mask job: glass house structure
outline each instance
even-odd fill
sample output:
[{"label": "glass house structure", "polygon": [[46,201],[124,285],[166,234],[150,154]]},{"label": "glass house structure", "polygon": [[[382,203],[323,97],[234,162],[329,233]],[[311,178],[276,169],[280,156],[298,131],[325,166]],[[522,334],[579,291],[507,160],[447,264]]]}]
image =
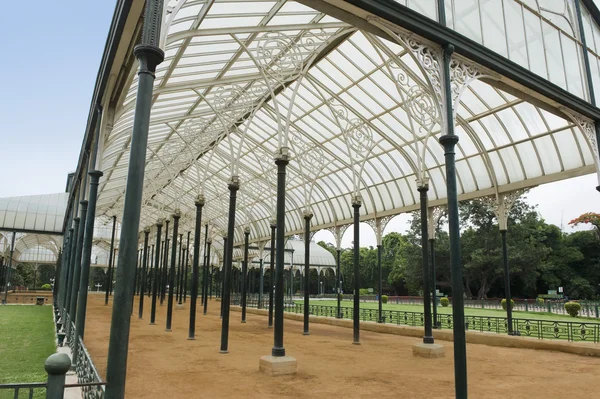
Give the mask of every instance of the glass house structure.
[{"label": "glass house structure", "polygon": [[[225,281],[233,261],[247,257],[243,248],[273,242],[282,249],[285,237],[330,229],[339,241],[347,226],[365,221],[373,226],[379,239],[390,217],[419,209],[431,226],[437,207],[448,208],[452,254],[456,397],[466,397],[466,354],[464,332],[457,201],[485,197],[496,212],[501,226],[516,192],[545,183],[598,172],[600,69],[600,12],[593,0],[298,0],[147,0],[118,0],[95,86],[82,147],[61,230],[67,235],[79,215],[77,207],[81,199],[89,199],[88,222],[117,220],[120,226],[117,279],[131,280],[144,237],[159,244],[166,234],[193,233],[188,248],[196,268],[211,243],[223,252]],[[108,359],[107,394],[122,398],[129,322],[113,313]],[[283,356],[283,285],[276,276],[274,341],[273,356]],[[127,307],[133,288],[123,283],[115,292],[115,302]],[[81,267],[86,267],[85,245],[94,237],[83,233],[84,254]],[[277,270],[284,270],[283,250],[275,260]],[[175,263],[177,239],[166,258]],[[361,243],[355,227],[354,246]]]}]

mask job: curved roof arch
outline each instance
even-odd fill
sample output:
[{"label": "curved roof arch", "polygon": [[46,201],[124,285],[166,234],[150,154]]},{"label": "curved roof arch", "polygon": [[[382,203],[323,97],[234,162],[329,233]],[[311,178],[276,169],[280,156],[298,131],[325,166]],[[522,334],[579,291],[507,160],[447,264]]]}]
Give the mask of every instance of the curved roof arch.
[{"label": "curved roof arch", "polygon": [[[206,195],[203,220],[223,231],[227,225],[229,194],[226,183],[235,175],[240,176],[236,226],[250,225],[252,242],[268,240],[275,207],[276,168],[272,158],[288,138],[292,158],[287,170],[286,231],[288,235],[303,231],[303,211],[310,209],[312,229],[323,229],[352,222],[351,198],[360,193],[362,219],[390,216],[417,209],[416,181],[427,177],[431,206],[446,202],[444,153],[437,141],[441,133],[435,78],[421,63],[440,47],[405,30],[372,19],[368,33],[325,13],[292,1],[183,0],[168,2],[162,40],[166,60],[157,68],[144,181],[141,228],[182,209],[182,228],[192,229],[195,211],[194,201],[198,194]],[[466,78],[456,94],[457,180],[460,199],[485,196],[594,172],[597,166],[596,141],[591,141],[575,113],[508,85],[505,77],[456,55],[455,63],[482,71]],[[532,39],[528,48],[515,32],[486,22],[494,13],[492,2],[446,1],[449,27],[556,84],[574,95],[590,100],[582,82],[580,55],[577,63],[558,62],[554,51],[540,64],[531,50],[547,47],[542,37]],[[99,189],[98,214],[112,215],[122,208],[138,77],[133,76],[115,109],[112,129],[105,131],[99,162],[105,173]],[[564,43],[572,43],[581,48],[567,2],[504,0],[498,22],[524,26],[524,34],[537,24]],[[437,20],[435,2],[404,1],[406,7]],[[595,21],[585,14],[584,28],[595,32]],[[480,38],[461,18],[470,20],[483,32]],[[236,229],[233,239],[237,246],[243,239],[243,229]],[[558,49],[563,57],[572,45],[566,44]]]}]

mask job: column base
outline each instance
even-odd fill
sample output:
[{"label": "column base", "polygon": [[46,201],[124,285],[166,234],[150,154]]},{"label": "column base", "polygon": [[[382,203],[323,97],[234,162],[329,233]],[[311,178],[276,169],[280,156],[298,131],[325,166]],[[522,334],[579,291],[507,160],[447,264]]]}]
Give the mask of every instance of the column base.
[{"label": "column base", "polygon": [[304,330],[303,335],[307,336],[311,334],[310,333],[309,331],[305,331]]},{"label": "column base", "polygon": [[165,329],[165,332],[170,332],[173,330],[171,329]]},{"label": "column base", "polygon": [[195,340],[195,337],[188,337],[187,340]]},{"label": "column base", "polygon": [[242,320],[241,323],[246,323],[246,320]]},{"label": "column base", "polygon": [[509,332],[508,335],[511,336],[521,336],[520,332],[518,331],[511,331],[513,332]]},{"label": "column base", "polygon": [[219,353],[222,354],[228,354],[228,350],[220,350]]},{"label": "column base", "polygon": [[181,310],[185,309],[185,305],[183,304],[178,304],[175,306],[175,310]]},{"label": "column base", "polygon": [[443,345],[437,344],[431,344],[419,343],[421,344],[416,344],[412,346],[413,356],[418,356],[426,358],[438,358],[445,357],[445,349]]},{"label": "column base", "polygon": [[295,358],[288,356],[275,357],[270,355],[266,356],[261,356],[259,363],[259,371],[272,376],[286,375],[295,374],[297,370],[297,362]]},{"label": "column base", "polygon": [[361,345],[361,343],[359,342],[352,342],[353,345]]}]

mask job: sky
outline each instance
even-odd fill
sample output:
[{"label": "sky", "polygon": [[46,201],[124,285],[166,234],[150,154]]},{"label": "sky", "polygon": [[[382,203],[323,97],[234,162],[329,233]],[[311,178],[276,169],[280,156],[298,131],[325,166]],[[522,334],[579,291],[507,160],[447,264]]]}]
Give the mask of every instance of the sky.
[{"label": "sky", "polygon": [[[4,18],[0,26],[0,36],[5,38],[2,49],[4,62],[0,63],[0,169],[2,173],[0,197],[54,193],[64,191],[67,174],[75,170],[86,124],[93,90],[116,1],[107,0],[99,1],[61,0],[59,7],[55,1],[33,0],[26,2],[14,2],[12,6],[19,18]],[[541,216],[549,223],[555,224],[567,232],[572,231],[569,221],[585,212],[600,212],[600,194],[594,190],[597,182],[594,174],[541,186],[531,190],[527,197],[530,204],[537,205]],[[384,233],[395,231],[402,233],[407,229],[409,215],[401,215],[391,220]],[[361,224],[361,246],[376,246],[375,235],[368,225]],[[333,242],[333,236],[328,232],[318,232],[314,239]],[[341,245],[346,248],[351,245],[353,234],[349,227]]]}]

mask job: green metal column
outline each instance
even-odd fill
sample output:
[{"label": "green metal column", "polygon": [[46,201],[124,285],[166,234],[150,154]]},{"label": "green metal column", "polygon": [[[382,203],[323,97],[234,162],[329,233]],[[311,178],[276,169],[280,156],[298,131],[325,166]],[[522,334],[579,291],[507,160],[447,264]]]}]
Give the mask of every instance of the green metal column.
[{"label": "green metal column", "polygon": [[207,284],[208,267],[207,258],[207,252],[208,230],[208,224],[206,224],[205,227],[204,242],[203,253],[202,278],[201,306],[202,304],[203,306],[207,296],[205,291],[208,289]]},{"label": "green metal column", "polygon": [[248,276],[248,259],[249,241],[250,229],[248,226],[244,231],[244,258],[242,266],[242,282],[241,299],[242,315],[241,322],[246,324],[246,311],[247,301],[246,294],[247,296]]},{"label": "green metal column", "polygon": [[269,298],[268,321],[268,327],[273,329],[273,321],[274,301],[275,271],[274,267],[275,261],[275,251],[276,229],[276,222],[272,220],[270,225],[271,229],[271,233],[270,254],[270,269],[269,292]]},{"label": "green metal column", "polygon": [[303,331],[303,335],[310,335],[309,326],[309,311],[310,277],[310,223],[313,215],[310,211],[305,211],[304,214],[305,227],[304,232],[305,254],[304,265],[304,300]]},{"label": "green metal column", "polygon": [[183,294],[184,298],[183,298],[185,303],[186,302],[187,294],[188,278],[189,268],[189,263],[190,239],[191,231],[188,231],[187,236],[187,240],[185,250],[184,249],[185,255],[184,257],[185,261],[185,265],[184,286],[184,290]]},{"label": "green metal column", "polygon": [[[137,254],[137,261],[134,275],[134,279],[133,284],[134,288],[132,294],[132,303],[134,302],[134,298],[137,293],[138,287],[138,283],[139,277],[138,277],[142,256],[142,249],[138,249]],[[133,307],[132,305],[131,311],[131,315],[133,315]]]},{"label": "green metal column", "polygon": [[431,275],[431,280],[433,299],[432,297],[433,305],[433,328],[436,329],[438,328],[437,305],[437,295],[436,291],[437,291],[436,277],[435,254],[435,241],[434,237],[429,239],[430,247],[430,253]]},{"label": "green metal column", "polygon": [[[222,319],[223,314],[223,310],[224,304],[223,300],[224,294],[225,285],[224,285],[226,269],[227,261],[227,250],[226,252],[227,244],[227,236],[223,236],[223,262],[221,271],[220,282],[220,288],[219,292],[221,300],[220,309],[220,315]],[[231,278],[230,276],[230,280],[231,282]]]},{"label": "green metal column", "polygon": [[[57,298],[60,310],[62,316],[62,310],[64,307],[64,300],[65,286],[67,278],[68,264],[69,247],[70,239],[69,235],[71,230],[69,229],[65,231],[63,244],[63,248],[61,262],[62,263],[61,268],[59,290],[58,288]],[[66,224],[69,225],[70,221]]]},{"label": "green metal column", "polygon": [[[201,231],[201,225],[202,211],[205,201],[204,196],[199,195],[195,202],[196,210],[196,214],[194,236],[194,248],[192,272],[190,313],[188,333],[188,340],[195,340],[195,331],[196,309],[198,290],[199,262]],[[188,240],[188,246],[189,244],[189,238]]]},{"label": "green metal column", "polygon": [[154,269],[153,274],[154,274],[152,290],[151,316],[150,321],[150,325],[155,325],[156,308],[157,302],[157,298],[159,286],[159,274],[160,268],[159,268],[161,257],[160,249],[161,247],[161,232],[163,223],[162,219],[159,219],[156,224],[157,228],[156,239],[156,251],[154,255]]},{"label": "green metal column", "polygon": [[173,215],[173,238],[171,256],[171,262],[169,274],[169,286],[167,310],[166,327],[166,331],[169,332],[171,331],[173,308],[174,297],[175,281],[175,274],[177,255],[177,240],[178,230],[180,215],[180,211],[176,210]]},{"label": "green metal column", "polygon": [[166,289],[168,277],[168,259],[169,237],[169,225],[170,221],[167,219],[165,222],[165,235],[164,248],[163,252],[164,254],[164,258],[162,261],[162,271],[161,276],[162,274],[160,289],[160,303],[161,307],[165,298],[166,293]]},{"label": "green metal column", "polygon": [[341,267],[340,263],[341,257],[341,249],[339,248],[337,249],[336,266],[337,271],[336,273],[336,277],[338,290],[337,295],[337,309],[336,318],[342,318],[341,309],[341,294],[342,290],[341,271]]},{"label": "green metal column", "polygon": [[427,195],[428,189],[428,181],[424,180],[418,182],[418,190],[420,194],[420,203],[421,233],[422,261],[423,282],[424,304],[424,330],[423,343],[428,344],[434,344],[434,339],[432,329],[431,304],[429,273],[428,235],[428,228],[427,224],[428,220],[428,199]]},{"label": "green metal column", "polygon": [[[54,283],[52,287],[53,305],[56,307],[58,304],[58,291],[60,288],[60,279],[62,260],[62,249],[59,249],[57,256],[57,259],[55,267],[55,272]],[[3,258],[0,258],[0,275],[3,268]]]},{"label": "green metal column", "polygon": [[116,268],[114,263],[115,263],[118,250],[118,248],[114,248],[113,253],[113,267],[111,271],[110,281],[111,281],[110,287],[109,296],[112,296],[114,293],[114,284],[116,283],[115,276],[115,268]]},{"label": "green metal column", "polygon": [[274,345],[272,349],[272,356],[277,357],[281,357],[285,356],[284,339],[284,269],[285,239],[284,235],[285,231],[285,202],[286,192],[285,188],[286,180],[286,167],[289,162],[289,157],[286,151],[282,150],[275,162],[278,168],[277,181],[276,221],[276,246],[277,250],[276,255],[276,267],[274,305],[275,309],[274,316]]},{"label": "green metal column", "polygon": [[[207,251],[206,259],[207,274],[207,282],[205,294],[203,313],[205,315],[207,314],[208,298],[209,294],[212,299],[212,276],[214,271],[210,270],[210,277],[208,267],[210,267],[210,255],[212,240],[208,240],[206,245]],[[208,280],[210,278],[210,283]],[[208,232],[208,229],[205,230]]]},{"label": "green metal column", "polygon": [[[80,223],[78,233],[77,244],[74,261],[73,283],[69,308],[69,314],[71,318],[71,322],[74,323],[75,321],[77,305],[77,300],[79,289],[81,273],[81,263],[83,247],[83,239],[85,228],[87,214],[88,200],[84,200],[79,202],[81,206]],[[85,281],[85,287],[87,291],[87,281]],[[67,332],[71,327],[69,324]]]},{"label": "green metal column", "polygon": [[459,140],[454,131],[453,107],[450,80],[450,63],[454,47],[446,44],[443,48],[443,73],[446,134],[440,137],[439,142],[444,147],[445,155],[449,232],[452,279],[452,305],[454,322],[453,327],[454,353],[455,391],[456,399],[466,399],[468,395],[467,378],[466,340],[464,310],[462,265],[460,247],[460,232],[456,172],[455,147]]},{"label": "green metal column", "polygon": [[225,277],[222,304],[222,319],[221,340],[220,353],[224,354],[228,353],[228,342],[230,307],[231,273],[232,266],[233,244],[235,238],[234,234],[235,218],[236,194],[239,188],[239,182],[236,177],[233,177],[228,186],[230,193],[230,197],[227,235],[228,239],[225,249],[225,259],[226,257],[224,276]]},{"label": "green metal column", "polygon": [[264,277],[263,258],[261,253],[261,256],[259,260],[259,274],[260,272],[259,279],[259,283],[258,302],[258,309],[262,309],[262,300],[264,288]]},{"label": "green metal column", "polygon": [[113,224],[111,236],[111,241],[109,253],[109,257],[107,274],[106,279],[107,279],[106,283],[105,304],[106,305],[108,304],[109,294],[111,290],[112,282],[113,258],[114,243],[116,227],[116,216],[113,215]]},{"label": "green metal column", "polygon": [[16,232],[14,231],[13,231],[11,243],[10,255],[7,268],[5,282],[5,289],[3,301],[3,305],[7,303],[7,298],[10,280],[12,269],[12,261],[14,253],[15,240],[16,236]]},{"label": "green metal column", "polygon": [[179,234],[179,255],[177,265],[177,272],[176,277],[177,283],[177,289],[176,298],[178,305],[182,305],[182,300],[183,272],[182,268],[183,254],[183,234]]},{"label": "green metal column", "polygon": [[[62,314],[64,317],[67,309],[68,298],[70,291],[69,287],[71,283],[72,278],[71,263],[71,255],[73,248],[74,227],[71,227],[68,234],[69,238],[68,246],[66,247],[65,258],[65,262],[64,269],[65,269],[63,286],[61,294],[61,306]],[[79,219],[74,217],[73,222],[75,224],[75,219]],[[63,318],[63,324],[65,321]]]},{"label": "green metal column", "polygon": [[144,228],[144,239],[143,256],[141,274],[141,279],[139,300],[138,319],[142,319],[143,317],[144,298],[146,289],[146,282],[148,263],[148,244],[149,238],[150,228]]},{"label": "green metal column", "polygon": [[72,237],[71,244],[71,248],[69,260],[69,278],[67,292],[67,296],[65,304],[65,311],[72,320],[70,310],[71,298],[73,289],[73,285],[75,266],[75,256],[77,244],[77,239],[79,230],[80,220],[79,216],[74,218],[74,224]]},{"label": "green metal column", "polygon": [[503,257],[504,277],[505,291],[506,304],[507,318],[507,329],[508,335],[516,335],[513,329],[512,306],[511,307],[512,296],[511,298],[510,282],[509,263],[507,245],[506,236],[507,230],[501,230],[502,245]]},{"label": "green metal column", "polygon": [[87,290],[89,279],[94,229],[94,225],[95,221],[99,179],[103,174],[101,171],[93,170],[88,173],[91,177],[90,184],[89,200],[84,231],[80,282],[77,307],[76,312],[76,328],[75,332],[76,341],[73,347],[72,359],[78,359],[78,355],[79,347],[77,337],[84,338],[86,315],[88,290]]},{"label": "green metal column", "polygon": [[352,206],[354,210],[354,240],[353,244],[354,282],[354,295],[353,318],[353,344],[358,345],[360,344],[360,266],[359,262],[360,256],[360,234],[359,230],[360,222],[360,208],[362,204],[362,199],[357,195],[353,200]]},{"label": "green metal column", "polygon": [[139,62],[138,88],[130,148],[129,162],[123,213],[116,280],[122,282],[116,286],[112,316],[106,373],[107,384],[105,398],[110,399],[124,399],[125,390],[131,309],[133,309],[133,285],[126,283],[133,280],[139,227],[149,125],[156,66],[164,60],[164,53],[158,46],[162,14],[163,0],[147,0],[146,4],[142,37],[142,44],[134,47],[134,53]]},{"label": "green metal column", "polygon": [[378,276],[378,316],[377,323],[383,323],[382,308],[382,269],[381,260],[382,248],[382,244],[377,244],[377,254]]}]

